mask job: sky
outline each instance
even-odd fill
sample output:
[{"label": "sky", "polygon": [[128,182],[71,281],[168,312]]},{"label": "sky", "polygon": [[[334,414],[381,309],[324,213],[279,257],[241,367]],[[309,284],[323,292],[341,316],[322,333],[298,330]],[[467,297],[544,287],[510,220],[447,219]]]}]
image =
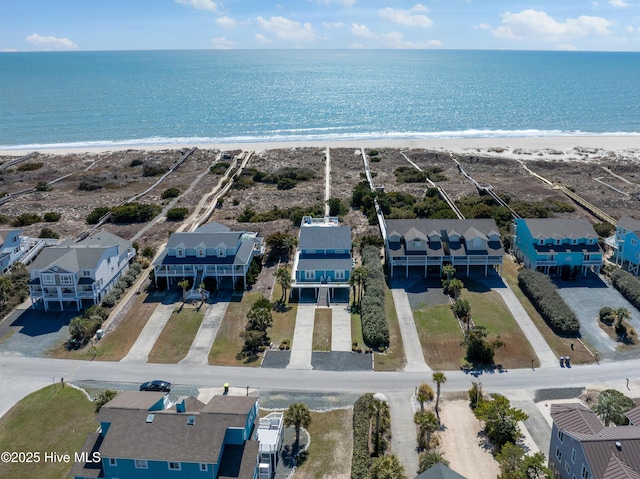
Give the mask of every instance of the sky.
[{"label": "sky", "polygon": [[56,51],[212,49],[484,49],[610,51],[640,51],[640,0],[607,0],[589,1],[567,0],[418,0],[287,0],[3,0],[0,6],[0,51]]}]

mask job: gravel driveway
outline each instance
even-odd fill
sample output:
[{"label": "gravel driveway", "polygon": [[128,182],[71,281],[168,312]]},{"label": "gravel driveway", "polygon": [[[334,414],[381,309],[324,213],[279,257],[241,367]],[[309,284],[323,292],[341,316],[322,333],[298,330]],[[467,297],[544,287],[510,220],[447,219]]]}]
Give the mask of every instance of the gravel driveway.
[{"label": "gravel driveway", "polygon": [[612,339],[600,328],[598,314],[601,307],[608,306],[615,309],[622,307],[628,309],[631,314],[631,324],[636,331],[640,333],[640,312],[627,301],[616,289],[603,279],[594,275],[590,275],[586,277],[580,277],[572,281],[566,281],[554,278],[559,294],[580,320],[580,329],[582,337],[597,350],[603,359],[624,359],[631,355],[637,355],[637,351],[617,351],[619,343]]}]

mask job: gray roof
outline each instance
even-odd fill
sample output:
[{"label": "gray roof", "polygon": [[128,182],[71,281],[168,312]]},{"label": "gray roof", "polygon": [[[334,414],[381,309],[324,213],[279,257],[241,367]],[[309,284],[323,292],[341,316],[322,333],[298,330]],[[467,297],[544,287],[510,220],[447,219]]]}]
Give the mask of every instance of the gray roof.
[{"label": "gray roof", "polygon": [[[100,448],[101,456],[107,457],[166,461],[212,463],[218,462],[227,427],[244,428],[249,411],[254,407],[257,399],[249,397],[216,396],[198,412],[177,413],[174,409],[154,412],[150,413],[145,406],[159,396],[147,392],[149,399],[148,403],[132,396],[121,398],[117,403],[122,407],[111,407],[110,403],[101,408],[98,418],[99,422],[111,423]],[[193,424],[187,424],[189,416],[196,416]],[[131,404],[131,408],[126,407],[127,402]],[[253,460],[255,465],[255,454]]]},{"label": "gray roof", "polygon": [[101,433],[95,432],[93,433],[89,433],[80,451],[89,453],[88,457],[90,462],[75,462],[70,471],[69,475],[72,477],[97,478],[104,477],[102,470],[102,464],[99,462],[92,462],[92,453],[98,452],[102,443]]},{"label": "gray roof", "polygon": [[[262,238],[257,237],[253,238],[247,238],[243,239],[235,255],[229,255],[222,257],[211,255],[203,257],[191,256],[180,257],[174,256],[169,256],[167,247],[152,264],[156,265],[180,265],[207,264],[211,265],[216,264],[224,264],[243,265],[247,264],[255,245],[261,242]],[[199,242],[189,248],[199,246]]]},{"label": "gray roof", "polygon": [[537,239],[563,239],[567,238],[571,239],[590,238],[597,239],[599,237],[588,220],[583,218],[574,219],[558,218],[535,218],[533,219],[523,219],[527,226],[533,237]]},{"label": "gray roof", "polygon": [[625,415],[629,420],[631,424],[638,426],[640,426],[640,406],[636,406],[638,407],[633,408],[625,413],[624,412]]},{"label": "gray roof", "polygon": [[228,248],[235,247],[242,236],[243,232],[224,232],[210,233],[194,231],[195,232],[185,232],[173,233],[170,237],[167,243],[167,248],[176,248],[181,246],[185,248],[195,248],[203,244],[205,248]]},{"label": "gray roof", "polygon": [[230,228],[226,226],[216,222],[212,222],[199,226],[194,232],[203,233],[210,233],[229,232]]},{"label": "gray roof", "polygon": [[126,409],[133,409],[148,410],[154,406],[166,396],[166,392],[146,391],[122,391],[113,399],[103,406],[103,408]]},{"label": "gray roof", "polygon": [[342,249],[350,251],[352,246],[351,233],[351,228],[348,226],[306,226],[300,228],[299,245],[300,249]]},{"label": "gray roof", "polygon": [[415,479],[466,479],[465,477],[454,471],[447,466],[441,463],[437,463],[428,469],[418,475]]},{"label": "gray roof", "polygon": [[623,216],[618,220],[617,225],[627,230],[635,232],[640,237],[640,220],[633,218],[629,216]]},{"label": "gray roof", "polygon": [[640,428],[632,425],[628,426],[606,427],[601,423],[596,414],[581,404],[575,403],[567,404],[552,404],[551,409],[551,415],[556,426],[562,431],[570,435],[580,442],[593,476],[605,479],[640,479]]},{"label": "gray roof", "polygon": [[[390,256],[425,255],[424,250],[417,252],[407,251],[405,247],[406,242],[415,239],[426,241],[429,236],[439,236],[438,241],[427,241],[426,246],[426,255],[435,257],[440,256],[488,255],[495,256],[504,256],[504,249],[499,240],[489,241],[490,236],[499,236],[499,230],[494,219],[481,219],[397,219],[385,220],[388,238],[396,235],[402,238],[400,242],[388,242]],[[487,249],[483,251],[468,250],[462,241],[450,241],[450,237],[455,235],[462,237],[466,241],[470,241],[477,237],[487,241]]]}]

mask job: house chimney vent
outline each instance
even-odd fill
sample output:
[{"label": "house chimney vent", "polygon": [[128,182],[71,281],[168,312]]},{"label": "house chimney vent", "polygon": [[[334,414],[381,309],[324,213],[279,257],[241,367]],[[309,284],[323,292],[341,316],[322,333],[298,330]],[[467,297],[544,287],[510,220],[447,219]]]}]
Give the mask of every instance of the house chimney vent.
[{"label": "house chimney vent", "polygon": [[622,447],[622,446],[621,442],[617,441],[616,442],[615,444],[618,451],[621,451]]}]

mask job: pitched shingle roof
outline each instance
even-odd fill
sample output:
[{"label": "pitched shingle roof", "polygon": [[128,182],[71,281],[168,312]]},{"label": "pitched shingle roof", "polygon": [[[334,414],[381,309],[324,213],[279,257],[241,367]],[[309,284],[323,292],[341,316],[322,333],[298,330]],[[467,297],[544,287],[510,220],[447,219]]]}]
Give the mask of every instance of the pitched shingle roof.
[{"label": "pitched shingle roof", "polygon": [[589,221],[583,218],[576,219],[556,218],[535,218],[523,220],[526,224],[534,239],[566,239],[564,238],[572,239],[591,238],[598,239],[598,235]]},{"label": "pitched shingle roof", "polygon": [[343,249],[349,251],[352,245],[351,238],[351,228],[348,226],[307,226],[300,229],[299,244],[300,249]]},{"label": "pitched shingle roof", "polygon": [[465,477],[454,471],[447,466],[441,463],[439,463],[434,465],[417,476],[415,479],[466,479]]},{"label": "pitched shingle roof", "polygon": [[633,218],[629,216],[623,216],[618,220],[617,225],[625,229],[626,230],[633,231],[640,236],[640,220]]},{"label": "pitched shingle roof", "polygon": [[566,403],[562,404],[551,404],[551,417],[559,429],[564,432],[591,434],[595,434],[604,429],[604,426],[595,413],[579,403]]}]

